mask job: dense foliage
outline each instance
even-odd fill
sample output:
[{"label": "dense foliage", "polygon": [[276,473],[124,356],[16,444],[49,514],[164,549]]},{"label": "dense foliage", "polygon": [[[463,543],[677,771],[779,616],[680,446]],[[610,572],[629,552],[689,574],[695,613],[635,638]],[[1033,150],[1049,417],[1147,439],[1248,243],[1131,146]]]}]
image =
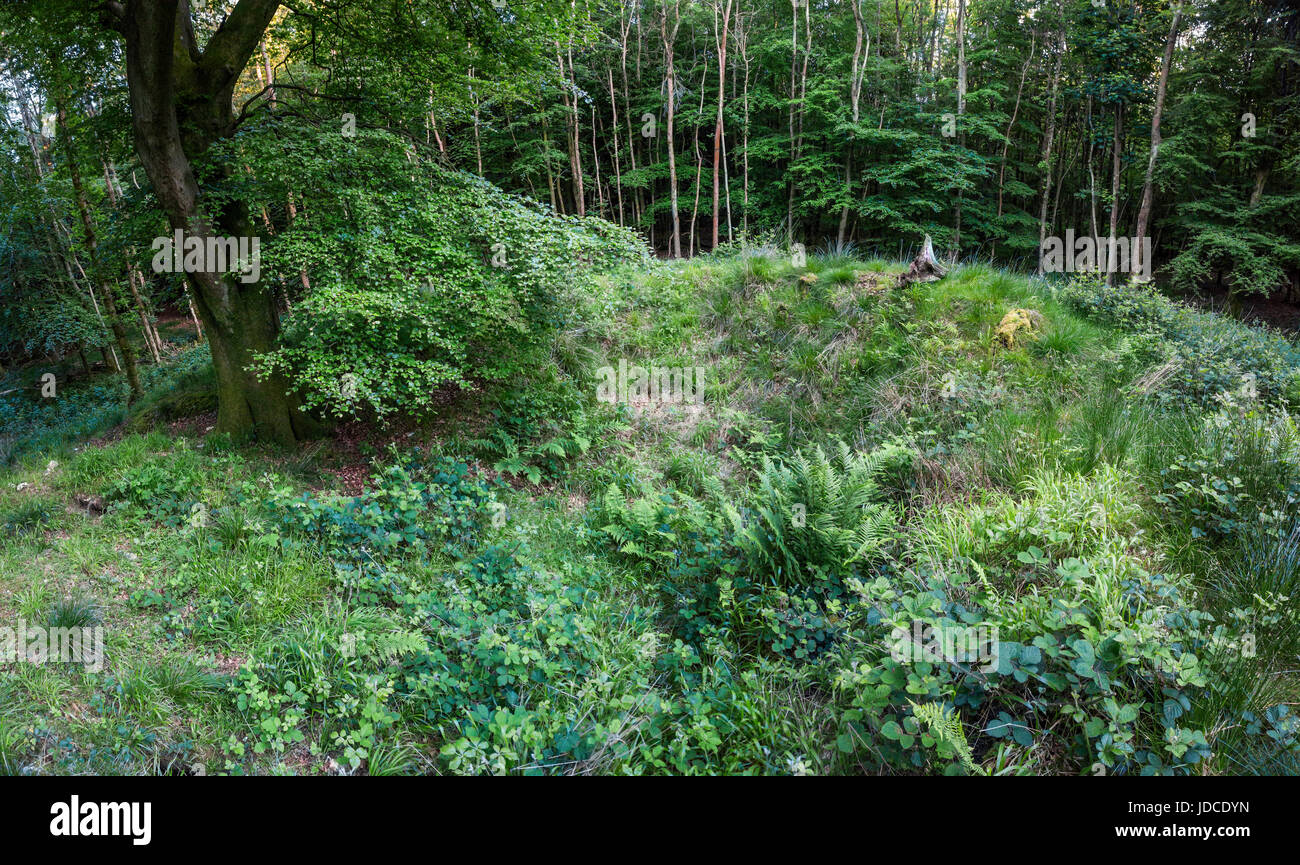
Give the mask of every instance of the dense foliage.
[{"label": "dense foliage", "polygon": [[[1299,13],[1281,0],[899,0],[464,0],[191,1],[158,21],[172,66],[141,75],[145,40],[124,38],[143,5],[17,0],[0,8],[0,621],[104,628],[108,665],[0,663],[0,774],[719,774],[1184,775],[1300,773],[1300,430],[1300,348],[1291,334],[1246,316],[1246,301],[1286,308],[1300,282]],[[1155,282],[1101,273],[1033,274],[1042,240],[1067,233],[1153,239]],[[257,258],[175,272],[156,246],[176,232],[257,242]],[[928,235],[942,261],[903,263]],[[265,12],[265,27],[236,27],[234,10]],[[153,116],[131,116],[151,96],[166,104]],[[217,108],[204,88],[229,75]]]}]

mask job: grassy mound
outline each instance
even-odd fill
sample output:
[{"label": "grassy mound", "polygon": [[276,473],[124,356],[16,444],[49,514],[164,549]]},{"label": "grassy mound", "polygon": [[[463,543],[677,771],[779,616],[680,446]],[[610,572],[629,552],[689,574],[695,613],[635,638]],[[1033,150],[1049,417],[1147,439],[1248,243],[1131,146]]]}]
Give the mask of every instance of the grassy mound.
[{"label": "grassy mound", "polygon": [[[548,362],[371,454],[362,493],[338,492],[329,446],[292,455],[152,432],[77,452],[28,451],[0,485],[0,609],[33,622],[81,611],[104,627],[105,667],[19,664],[0,683],[0,763],[7,771],[275,773],[817,773],[1086,774],[1285,773],[1300,770],[1294,594],[1300,574],[1300,440],[1293,417],[1293,345],[1263,332],[1210,355],[1187,349],[1241,326],[1186,314],[1155,295],[1106,293],[1092,284],[1051,285],[975,264],[934,283],[899,288],[894,263],[814,256],[802,267],[772,253],[665,263],[604,274],[594,294],[575,295]],[[677,399],[635,383],[637,367],[702,373],[702,400]],[[611,368],[633,380],[608,403],[595,399]],[[1030,324],[1007,340],[1008,315]]]}]

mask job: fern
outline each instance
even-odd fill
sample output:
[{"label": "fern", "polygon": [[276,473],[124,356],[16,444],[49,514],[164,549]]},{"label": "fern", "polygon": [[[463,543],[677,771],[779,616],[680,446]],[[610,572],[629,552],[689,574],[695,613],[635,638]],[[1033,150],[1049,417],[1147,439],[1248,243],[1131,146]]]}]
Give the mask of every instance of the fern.
[{"label": "fern", "polygon": [[399,658],[428,651],[428,643],[423,634],[415,631],[394,631],[396,632],[370,635],[364,649],[364,654],[368,657],[377,659],[385,663],[391,663]]},{"label": "fern", "polygon": [[977,768],[974,762],[972,753],[966,738],[960,716],[955,710],[949,708],[942,703],[928,703],[919,705],[909,701],[916,719],[925,724],[933,737],[939,742],[945,744],[952,749],[968,772],[976,773]]},{"label": "fern", "polygon": [[[620,553],[647,562],[660,561],[673,558],[678,537],[671,527],[675,510],[665,497],[646,491],[646,495],[629,504],[622,490],[615,484],[610,484],[602,499],[602,509],[607,522],[599,529],[616,542]],[[694,504],[693,500],[683,497],[690,504]]]},{"label": "fern", "polygon": [[874,558],[893,536],[900,515],[894,507],[879,500],[885,496],[879,481],[885,473],[910,461],[913,452],[898,445],[887,445],[866,453],[855,452],[842,442],[837,444],[835,460],[819,448],[797,452],[782,463],[765,458],[758,480],[759,489],[748,519],[729,503],[724,503],[724,512],[735,533],[737,544],[755,568],[769,573],[779,582],[808,582],[819,571],[846,567],[854,562]]},{"label": "fern", "polygon": [[525,475],[530,483],[539,484],[547,474],[555,475],[559,469],[559,461],[587,452],[591,444],[590,437],[577,434],[556,436],[537,444],[521,446],[510,433],[498,427],[486,438],[472,440],[469,445],[488,456],[500,456],[493,464],[494,471],[514,477]]}]

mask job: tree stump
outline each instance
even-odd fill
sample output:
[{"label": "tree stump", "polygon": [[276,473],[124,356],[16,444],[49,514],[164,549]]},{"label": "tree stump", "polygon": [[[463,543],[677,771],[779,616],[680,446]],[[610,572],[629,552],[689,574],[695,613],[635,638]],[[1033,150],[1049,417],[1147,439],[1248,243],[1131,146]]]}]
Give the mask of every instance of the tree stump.
[{"label": "tree stump", "polygon": [[899,277],[899,286],[904,287],[916,283],[924,283],[938,281],[946,276],[946,269],[939,263],[934,254],[931,237],[927,234],[924,239],[922,250],[911,263],[907,272]]}]

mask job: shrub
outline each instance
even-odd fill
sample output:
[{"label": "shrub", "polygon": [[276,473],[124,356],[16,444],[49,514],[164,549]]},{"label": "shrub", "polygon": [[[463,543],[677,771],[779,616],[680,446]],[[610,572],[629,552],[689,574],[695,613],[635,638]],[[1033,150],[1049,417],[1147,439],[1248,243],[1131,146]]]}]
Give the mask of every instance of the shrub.
[{"label": "shrub", "polygon": [[353,139],[297,125],[292,136],[284,136],[283,119],[247,131],[240,138],[241,158],[254,160],[260,200],[281,200],[298,190],[316,188],[327,173],[332,195],[312,200],[313,217],[266,241],[261,265],[273,273],[312,272],[312,287],[286,320],[280,347],[258,359],[260,372],[282,371],[304,396],[305,405],[335,418],[370,410],[381,416],[399,411],[414,415],[433,407],[435,391],[444,386],[470,388],[472,381],[502,381],[522,371],[529,355],[565,316],[557,300],[595,267],[645,257],[645,247],[632,232],[597,219],[554,216],[536,202],[506,194],[478,177],[441,168],[435,161],[408,156],[405,142],[387,132],[363,131]]},{"label": "shrub", "polygon": [[1220,394],[1235,393],[1248,385],[1265,401],[1295,401],[1300,398],[1300,349],[1291,341],[1264,328],[1253,326],[1216,314],[1202,312],[1167,298],[1150,287],[1138,285],[1106,285],[1100,277],[1083,275],[1056,289],[1061,300],[1099,321],[1136,333],[1155,335],[1163,342],[1150,358],[1164,367],[1156,378],[1160,388],[1156,395],[1164,400],[1197,402],[1209,406]]},{"label": "shrub", "polygon": [[371,479],[372,489],[354,497],[328,496],[322,499],[310,493],[295,497],[289,489],[273,489],[263,505],[286,534],[304,536],[323,548],[348,587],[358,591],[359,602],[375,603],[406,581],[401,574],[385,566],[389,559],[436,541],[438,551],[458,557],[473,547],[486,520],[486,505],[493,499],[489,484],[473,476],[467,464],[445,456],[424,465],[417,451],[403,460],[385,467]]},{"label": "shrub", "polygon": [[[310,718],[320,724],[319,737],[331,750],[342,753],[345,764],[357,770],[400,717],[394,696],[398,682],[393,666],[398,660],[423,648],[424,638],[396,622],[389,611],[362,608],[340,616],[313,617],[288,628],[263,647],[240,669],[233,691],[237,710],[246,716],[253,753],[280,754],[306,738],[301,725]],[[244,742],[233,736],[227,741],[228,769],[238,771],[246,751]]]},{"label": "shrub", "polygon": [[163,523],[177,528],[196,516],[201,523],[207,507],[202,500],[207,481],[200,456],[194,451],[182,445],[171,453],[159,456],[148,456],[143,463],[121,469],[107,484],[104,494],[105,501],[122,510],[145,514]]},{"label": "shrub", "polygon": [[[880,577],[849,581],[857,600],[850,610],[854,638],[841,641],[835,682],[843,707],[840,749],[870,764],[934,771],[967,772],[1000,742],[1012,743],[1025,760],[1052,754],[1046,771],[1163,774],[1192,772],[1211,752],[1204,731],[1187,723],[1189,709],[1208,682],[1198,655],[1209,644],[1208,618],[1193,607],[1180,579],[1151,570],[1125,550],[1139,510],[1122,502],[1123,485],[1113,469],[1102,468],[1098,478],[1038,478],[1028,499],[963,507],[929,522],[922,533],[910,581]],[[954,637],[980,627],[978,657]],[[961,724],[970,752],[965,752],[955,726]]]},{"label": "shrub", "polygon": [[1168,461],[1159,471],[1159,490],[1154,499],[1166,508],[1174,525],[1190,528],[1192,537],[1209,537],[1217,541],[1234,540],[1261,531],[1283,538],[1290,532],[1291,517],[1300,505],[1300,433],[1293,418],[1285,411],[1271,411],[1256,404],[1230,401],[1221,411],[1176,423],[1174,437],[1166,441],[1160,452],[1168,455]]}]

